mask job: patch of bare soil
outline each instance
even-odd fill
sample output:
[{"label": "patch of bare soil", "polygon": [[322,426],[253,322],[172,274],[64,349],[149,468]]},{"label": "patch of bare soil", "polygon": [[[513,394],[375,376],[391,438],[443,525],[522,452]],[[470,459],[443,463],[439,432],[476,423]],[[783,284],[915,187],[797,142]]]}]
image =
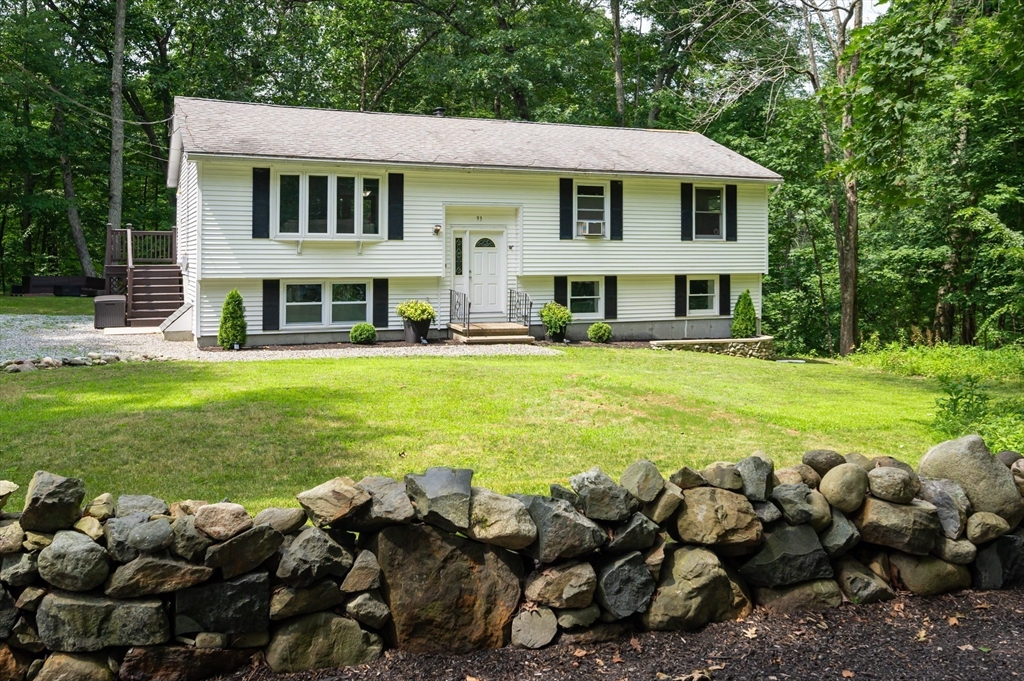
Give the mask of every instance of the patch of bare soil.
[{"label": "patch of bare soil", "polygon": [[968,592],[929,598],[905,597],[886,603],[843,607],[832,611],[791,615],[771,614],[759,609],[747,620],[711,625],[698,632],[641,633],[605,643],[558,645],[535,651],[506,648],[460,656],[414,655],[391,651],[375,663],[361,667],[277,676],[261,665],[219,679],[223,681],[343,681],[377,679],[420,681],[500,681],[513,679],[643,681],[701,681],[805,681],[841,679],[899,681],[1010,681],[1024,677],[1024,589],[996,592]]}]

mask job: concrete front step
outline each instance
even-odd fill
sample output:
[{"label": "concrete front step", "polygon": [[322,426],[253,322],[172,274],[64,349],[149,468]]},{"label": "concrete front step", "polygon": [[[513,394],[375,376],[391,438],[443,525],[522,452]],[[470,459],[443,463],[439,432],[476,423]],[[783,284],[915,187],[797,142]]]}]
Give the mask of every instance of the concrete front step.
[{"label": "concrete front step", "polygon": [[505,337],[512,336],[528,335],[530,329],[526,326],[521,324],[505,322],[483,322],[479,323],[471,323],[468,335],[464,324],[454,323],[448,325],[449,329],[454,333],[462,335],[467,335],[471,337],[496,336],[501,336]]},{"label": "concrete front step", "polygon": [[473,345],[496,344],[534,344],[535,338],[529,335],[477,335],[467,336],[457,333],[453,333],[453,339],[460,343]]}]

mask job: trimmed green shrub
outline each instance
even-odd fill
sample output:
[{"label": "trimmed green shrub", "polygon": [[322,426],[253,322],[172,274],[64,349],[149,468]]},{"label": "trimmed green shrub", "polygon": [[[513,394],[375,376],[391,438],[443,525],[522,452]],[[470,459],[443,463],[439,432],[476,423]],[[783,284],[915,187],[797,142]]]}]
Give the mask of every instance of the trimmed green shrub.
[{"label": "trimmed green shrub", "polygon": [[396,308],[396,312],[401,318],[416,322],[429,321],[433,322],[436,318],[436,314],[434,309],[430,303],[425,301],[411,300],[399,304]]},{"label": "trimmed green shrub", "polygon": [[590,341],[596,343],[606,343],[610,341],[612,337],[612,328],[607,323],[601,322],[596,322],[588,328],[587,336]]},{"label": "trimmed green shrub", "polygon": [[748,338],[755,337],[757,333],[756,328],[756,313],[752,301],[749,289],[742,293],[737,302],[733,315],[733,320],[731,328],[731,334],[733,338]]},{"label": "trimmed green shrub", "polygon": [[568,308],[554,301],[545,304],[540,311],[539,315],[546,330],[549,335],[555,335],[563,333],[568,324],[572,322],[572,315]]},{"label": "trimmed green shrub", "polygon": [[236,343],[240,348],[245,346],[247,338],[247,324],[245,318],[245,310],[242,297],[237,289],[233,289],[227,295],[223,304],[218,336],[218,344],[226,350],[232,349]]},{"label": "trimmed green shrub", "polygon": [[365,322],[354,325],[350,331],[350,342],[357,344],[363,344],[367,345],[374,344],[377,339],[375,327],[368,323]]}]

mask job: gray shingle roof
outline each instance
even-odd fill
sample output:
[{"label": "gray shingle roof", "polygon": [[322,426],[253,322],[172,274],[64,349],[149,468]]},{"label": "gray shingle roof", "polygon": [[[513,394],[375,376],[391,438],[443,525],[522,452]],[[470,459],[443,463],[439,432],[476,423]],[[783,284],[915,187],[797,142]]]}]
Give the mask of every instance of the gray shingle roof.
[{"label": "gray shingle roof", "polygon": [[175,101],[175,126],[185,153],[256,157],[354,161],[379,163],[582,172],[728,178],[781,181],[779,175],[697,133],[688,132],[521,122],[498,120],[332,110],[178,97]]}]

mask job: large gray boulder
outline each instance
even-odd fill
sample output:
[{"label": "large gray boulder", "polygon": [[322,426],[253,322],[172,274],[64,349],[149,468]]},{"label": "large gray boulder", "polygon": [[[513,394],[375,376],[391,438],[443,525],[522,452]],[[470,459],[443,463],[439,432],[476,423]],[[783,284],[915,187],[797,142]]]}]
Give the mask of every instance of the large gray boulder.
[{"label": "large gray boulder", "polygon": [[197,530],[195,526],[195,515],[179,515],[172,524],[172,529],[174,537],[170,548],[171,552],[190,561],[198,561],[204,559],[208,548],[213,544],[212,540]]},{"label": "large gray boulder", "polygon": [[549,497],[525,495],[515,495],[526,507],[537,529],[537,542],[527,548],[527,552],[542,563],[549,563],[562,559],[567,559],[588,554],[603,545],[607,538],[605,531],[574,508],[566,501]]},{"label": "large gray boulder", "polygon": [[370,495],[364,490],[357,487],[355,482],[347,477],[337,477],[309,490],[303,491],[295,496],[314,525],[321,528],[341,522],[355,514],[359,509],[370,502]]},{"label": "large gray boulder", "polygon": [[285,585],[277,587],[272,593],[270,601],[270,619],[274,621],[325,610],[332,608],[344,602],[345,594],[338,589],[337,585],[333,580],[325,579],[305,588],[290,587]]},{"label": "large gray boulder", "polygon": [[860,534],[855,525],[841,512],[833,508],[831,514],[831,523],[825,531],[819,533],[819,539],[830,559],[838,558],[846,553],[860,542]]},{"label": "large gray boulder", "polygon": [[370,503],[360,506],[354,513],[339,524],[342,528],[363,532],[377,531],[389,525],[411,523],[416,517],[414,508],[407,493],[405,483],[384,476],[368,476],[359,481],[355,486],[371,495]]},{"label": "large gray boulder", "polygon": [[812,503],[811,495],[813,490],[804,483],[784,484],[774,487],[772,494],[772,500],[781,511],[787,522],[793,525],[810,523],[815,514],[815,509]]},{"label": "large gray boulder", "polygon": [[467,531],[470,524],[471,483],[473,471],[469,469],[456,469],[445,467],[433,467],[427,469],[423,475],[407,475],[405,479],[406,489],[418,518],[450,532]]},{"label": "large gray boulder", "polygon": [[597,575],[592,565],[587,562],[570,562],[548,567],[530,574],[526,582],[525,597],[529,601],[559,609],[576,609],[588,607],[592,602],[597,583]]},{"label": "large gray boulder", "polygon": [[868,473],[869,487],[872,495],[877,498],[899,504],[907,504],[914,498],[919,487],[919,483],[910,472],[894,467],[877,467]]},{"label": "large gray boulder", "polygon": [[169,507],[165,501],[149,495],[120,495],[117,500],[114,514],[117,517],[125,517],[137,513],[144,513],[148,516],[159,515],[167,515],[169,512]]},{"label": "large gray boulder", "polygon": [[269,625],[269,577],[266,572],[249,574],[226,581],[209,583],[175,592],[175,635],[179,635],[201,632],[213,632],[231,634],[266,631]]},{"label": "large gray boulder", "polygon": [[740,473],[735,464],[728,462],[713,462],[704,468],[701,473],[702,476],[710,486],[737,492],[743,492],[743,480]]},{"label": "large gray boulder", "polygon": [[0,582],[10,586],[26,586],[32,584],[36,579],[38,575],[37,561],[38,553],[15,553],[4,555],[0,564]]},{"label": "large gray boulder", "polygon": [[81,517],[81,507],[85,492],[84,482],[78,478],[69,478],[42,471],[36,471],[32,478],[26,493],[24,508],[19,520],[22,530],[47,533],[69,528]]},{"label": "large gray boulder", "polygon": [[328,612],[319,612],[290,620],[279,627],[274,633],[266,650],[266,662],[276,674],[366,664],[377,659],[383,651],[383,642],[379,635],[362,630],[356,621]]},{"label": "large gray boulder", "polygon": [[520,500],[478,487],[471,487],[470,522],[466,535],[475,540],[513,550],[524,549],[535,541],[537,534],[537,528],[525,506]]},{"label": "large gray boulder", "polygon": [[265,509],[257,514],[253,520],[254,527],[268,525],[283,535],[291,534],[300,530],[307,522],[307,517],[304,510],[300,508],[279,508],[273,507]]},{"label": "large gray boulder", "polygon": [[143,596],[167,593],[195,586],[210,579],[214,573],[211,568],[192,564],[178,559],[144,555],[128,563],[118,567],[110,577],[104,589],[106,595],[115,598],[135,598]]},{"label": "large gray boulder", "polygon": [[1016,585],[1024,585],[1024,530],[1015,534],[1002,536],[978,550],[976,559],[971,566],[973,584],[976,589],[983,590],[1007,588]]},{"label": "large gray boulder", "polygon": [[648,460],[640,460],[632,464],[625,470],[620,478],[620,485],[640,501],[645,504],[653,501],[663,489],[665,481],[663,477],[655,464]]},{"label": "large gray boulder", "polygon": [[946,562],[955,564],[968,565],[976,560],[978,551],[977,547],[967,539],[953,540],[943,536],[938,539],[932,552],[935,556]]},{"label": "large gray boulder", "polygon": [[765,535],[764,545],[759,552],[740,568],[739,574],[753,585],[767,587],[780,587],[811,580],[832,578],[833,572],[828,557],[813,529],[808,525],[781,525]]},{"label": "large gray boulder", "polygon": [[119,563],[126,563],[138,557],[140,551],[129,544],[129,539],[132,531],[142,525],[149,522],[149,516],[144,513],[136,513],[127,516],[111,518],[104,523],[103,530],[106,547],[112,559]]},{"label": "large gray boulder", "polygon": [[521,558],[507,550],[456,536],[427,525],[396,525],[384,529],[374,537],[369,548],[376,554],[381,570],[383,595],[392,615],[388,636],[403,650],[425,653],[462,653],[483,648],[497,648],[506,645],[510,623],[520,604],[522,571]]},{"label": "large gray boulder", "polygon": [[677,510],[683,501],[683,494],[681,489],[672,482],[666,481],[662,490],[654,500],[644,505],[642,513],[649,518],[655,523],[660,524],[669,519]]},{"label": "large gray boulder", "polygon": [[765,454],[758,452],[737,462],[735,469],[740,474],[742,481],[742,494],[753,502],[764,502],[769,499],[773,488],[774,465],[771,459]]},{"label": "large gray boulder", "polygon": [[906,505],[888,502],[873,498],[867,498],[859,511],[851,519],[860,531],[862,541],[892,548],[911,554],[925,555],[930,552],[942,531],[936,508],[927,502],[918,500]]},{"label": "large gray boulder", "polygon": [[772,612],[785,613],[793,613],[838,608],[842,601],[842,594],[836,581],[832,579],[820,579],[777,588],[760,587],[755,589],[755,598],[760,605]]},{"label": "large gray boulder", "polygon": [[895,599],[895,594],[889,585],[861,563],[853,558],[847,556],[838,560],[835,566],[837,580],[839,587],[849,600],[855,604],[867,604]]},{"label": "large gray boulder", "polygon": [[41,551],[38,557],[37,567],[40,577],[55,587],[69,591],[88,591],[102,584],[108,576],[110,567],[107,551],[87,536],[74,531],[61,531],[56,533],[53,542]]},{"label": "large gray boulder", "polygon": [[982,511],[994,513],[1003,517],[1011,527],[1016,527],[1024,517],[1024,500],[1018,491],[1011,472],[990,453],[981,436],[971,435],[955,440],[947,441],[933,447],[922,459],[919,465],[920,474],[927,477],[953,480],[960,485],[968,497],[975,512]]},{"label": "large gray boulder", "polygon": [[543,606],[533,609],[524,609],[515,617],[512,623],[512,646],[530,649],[537,649],[548,645],[554,638],[558,630],[558,619],[555,613],[549,608]]},{"label": "large gray boulder", "polygon": [[845,463],[845,459],[836,451],[824,449],[806,451],[802,458],[802,463],[813,469],[817,474],[823,478],[830,470]]},{"label": "large gray boulder", "polygon": [[359,553],[341,585],[341,591],[345,593],[353,593],[380,588],[380,569],[376,557],[371,551],[364,550]]},{"label": "large gray boulder", "polygon": [[390,611],[378,592],[374,590],[360,593],[346,603],[345,612],[361,623],[373,629],[382,629],[390,617]]},{"label": "large gray boulder", "polygon": [[165,518],[158,518],[142,523],[132,528],[128,536],[127,542],[128,546],[142,552],[153,552],[160,551],[169,547],[173,541],[174,535],[170,522]]},{"label": "large gray boulder", "polygon": [[696,544],[744,547],[757,545],[761,541],[762,527],[757,515],[748,499],[742,495],[714,487],[698,487],[683,491],[684,501],[676,519],[675,528],[678,541]]},{"label": "large gray boulder", "polygon": [[601,521],[618,522],[624,520],[638,508],[638,500],[597,466],[587,471],[570,477],[570,484],[579,497],[580,509],[588,518]]},{"label": "large gray boulder", "polygon": [[733,594],[731,582],[718,557],[709,550],[687,546],[679,546],[668,550],[657,586],[647,611],[643,616],[644,627],[651,630],[691,630],[698,629],[711,622],[721,621],[727,617],[733,602]]},{"label": "large gray boulder", "polygon": [[952,540],[959,540],[965,532],[967,518],[971,510],[970,502],[963,490],[956,482],[949,480],[938,480],[923,477],[919,494],[921,499],[930,503],[936,507],[940,522],[945,536]]},{"label": "large gray boulder", "polygon": [[868,475],[862,466],[852,463],[844,463],[829,469],[823,477],[819,486],[819,490],[831,505],[844,513],[852,513],[860,507],[864,500],[869,484]]},{"label": "large gray boulder", "polygon": [[212,546],[208,549],[205,558],[205,566],[212,568],[220,568],[223,579],[229,579],[253,570],[276,553],[284,541],[284,536],[270,525],[266,524],[256,526],[223,543]]},{"label": "large gray boulder", "polygon": [[38,634],[49,650],[64,652],[95,652],[107,647],[141,646],[162,644],[170,639],[170,625],[160,599],[118,600],[94,595],[53,592],[43,598],[36,616]]},{"label": "large gray boulder", "polygon": [[610,540],[603,550],[608,553],[622,553],[650,548],[655,542],[660,529],[658,525],[641,513],[634,513],[628,520],[612,528]]},{"label": "large gray boulder", "polygon": [[656,587],[655,581],[647,567],[642,554],[638,552],[631,552],[606,564],[597,572],[597,587],[595,591],[595,599],[605,611],[620,619],[646,611]]},{"label": "large gray boulder", "polygon": [[349,550],[337,542],[325,531],[315,527],[309,527],[298,534],[282,551],[276,574],[279,579],[292,586],[299,587],[307,587],[322,578],[328,576],[345,577],[355,560]]},{"label": "large gray boulder", "polygon": [[985,544],[1009,532],[1011,527],[1001,516],[991,513],[982,511],[972,514],[968,520],[966,532],[968,540],[977,545]]},{"label": "large gray boulder", "polygon": [[890,564],[903,584],[916,595],[927,596],[969,588],[971,584],[971,574],[966,566],[948,563],[933,556],[918,556],[894,551],[889,558]]}]

